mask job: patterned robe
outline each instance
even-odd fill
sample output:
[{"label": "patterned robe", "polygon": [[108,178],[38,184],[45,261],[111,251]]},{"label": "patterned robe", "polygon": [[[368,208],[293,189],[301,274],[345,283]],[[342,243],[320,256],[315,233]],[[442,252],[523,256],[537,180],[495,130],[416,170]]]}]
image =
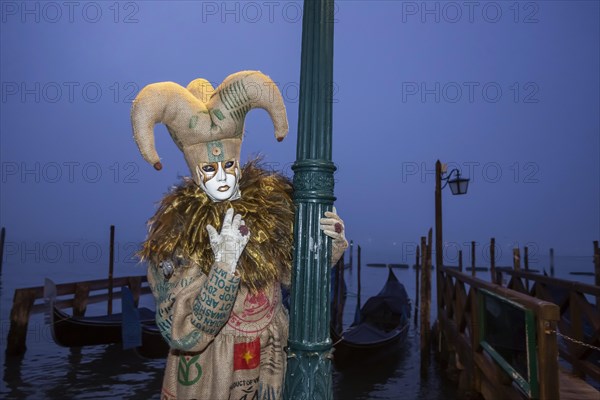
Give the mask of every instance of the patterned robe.
[{"label": "patterned robe", "polygon": [[159,268],[150,268],[148,275],[149,283],[157,301],[157,324],[171,348],[168,356],[161,397],[165,400],[219,400],[279,399],[282,394],[286,360],[285,347],[288,335],[288,315],[281,301],[281,291],[279,285],[273,285],[253,294],[241,283],[239,278],[215,264],[207,277],[196,268],[180,268],[167,280]]},{"label": "patterned robe", "polygon": [[[248,400],[279,399],[282,395],[286,363],[285,347],[288,339],[288,315],[282,304],[281,285],[289,286],[292,255],[294,207],[292,196],[292,186],[287,178],[260,168],[255,161],[244,166],[240,183],[241,199],[214,203],[190,180],[186,180],[164,197],[156,214],[150,221],[150,232],[139,255],[149,263],[148,280],[156,301],[156,322],[163,336],[170,346],[164,378],[161,398],[167,400]],[[232,274],[215,261],[205,227],[210,224],[220,231],[222,217],[230,206],[241,215],[250,230],[250,239],[239,260],[236,273]],[[163,260],[171,260],[175,266],[170,276],[159,267]]]}]

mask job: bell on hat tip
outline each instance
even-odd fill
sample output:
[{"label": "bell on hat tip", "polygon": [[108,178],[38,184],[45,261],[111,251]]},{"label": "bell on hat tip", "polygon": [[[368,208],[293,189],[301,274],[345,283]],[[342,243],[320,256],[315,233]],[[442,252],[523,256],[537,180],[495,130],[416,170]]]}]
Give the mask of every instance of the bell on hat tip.
[{"label": "bell on hat tip", "polygon": [[158,171],[160,171],[162,168],[162,164],[160,162],[156,162],[154,165],[154,168]]},{"label": "bell on hat tip", "polygon": [[278,137],[277,140],[278,142],[282,142],[284,138],[285,137]]}]

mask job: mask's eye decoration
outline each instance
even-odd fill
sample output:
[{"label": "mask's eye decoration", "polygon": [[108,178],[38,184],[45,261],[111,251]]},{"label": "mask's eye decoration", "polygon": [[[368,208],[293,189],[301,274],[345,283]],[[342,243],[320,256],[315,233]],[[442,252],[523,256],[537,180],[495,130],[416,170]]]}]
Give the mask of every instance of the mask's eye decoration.
[{"label": "mask's eye decoration", "polygon": [[205,164],[201,164],[199,168],[197,168],[197,172],[199,180],[205,183],[209,180],[213,178],[217,172],[219,167],[218,163],[203,163]]},{"label": "mask's eye decoration", "polygon": [[223,163],[223,169],[227,172],[225,173],[235,174],[236,161],[234,160],[230,160]]}]

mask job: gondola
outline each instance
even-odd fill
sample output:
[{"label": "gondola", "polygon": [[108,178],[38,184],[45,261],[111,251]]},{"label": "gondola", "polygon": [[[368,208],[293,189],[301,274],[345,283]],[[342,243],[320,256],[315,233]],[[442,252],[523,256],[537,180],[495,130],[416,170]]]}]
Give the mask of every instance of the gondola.
[{"label": "gondola", "polygon": [[[121,327],[122,321],[122,313],[117,313],[109,315],[75,317],[68,314],[56,306],[55,298],[56,296],[56,286],[50,279],[46,279],[45,288],[45,296],[48,301],[50,309],[50,323],[52,336],[55,342],[61,346],[68,347],[76,347],[117,343],[122,341]],[[140,321],[149,322],[154,321],[155,315],[154,311],[146,308],[139,308]]]},{"label": "gondola", "polygon": [[376,296],[370,297],[357,313],[354,323],[345,331],[341,334],[332,329],[332,338],[335,347],[334,360],[339,365],[353,359],[368,357],[378,357],[385,354],[393,354],[401,342],[406,339],[409,327],[411,308],[409,299],[404,287],[398,280],[390,267],[387,280],[381,291]]},{"label": "gondola", "polygon": [[142,341],[140,346],[136,347],[135,351],[140,356],[144,358],[156,359],[157,358],[166,358],[170,349],[169,346],[163,337],[155,323],[145,323],[141,325]]}]

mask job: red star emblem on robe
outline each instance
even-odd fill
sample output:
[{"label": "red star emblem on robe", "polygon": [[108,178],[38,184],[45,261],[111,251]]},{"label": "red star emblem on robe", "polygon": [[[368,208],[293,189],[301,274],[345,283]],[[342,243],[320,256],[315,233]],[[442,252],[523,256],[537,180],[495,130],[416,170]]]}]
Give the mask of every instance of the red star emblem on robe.
[{"label": "red star emblem on robe", "polygon": [[251,369],[257,368],[260,364],[260,338],[256,338],[254,341],[250,342],[240,343],[234,344],[234,370]]}]

